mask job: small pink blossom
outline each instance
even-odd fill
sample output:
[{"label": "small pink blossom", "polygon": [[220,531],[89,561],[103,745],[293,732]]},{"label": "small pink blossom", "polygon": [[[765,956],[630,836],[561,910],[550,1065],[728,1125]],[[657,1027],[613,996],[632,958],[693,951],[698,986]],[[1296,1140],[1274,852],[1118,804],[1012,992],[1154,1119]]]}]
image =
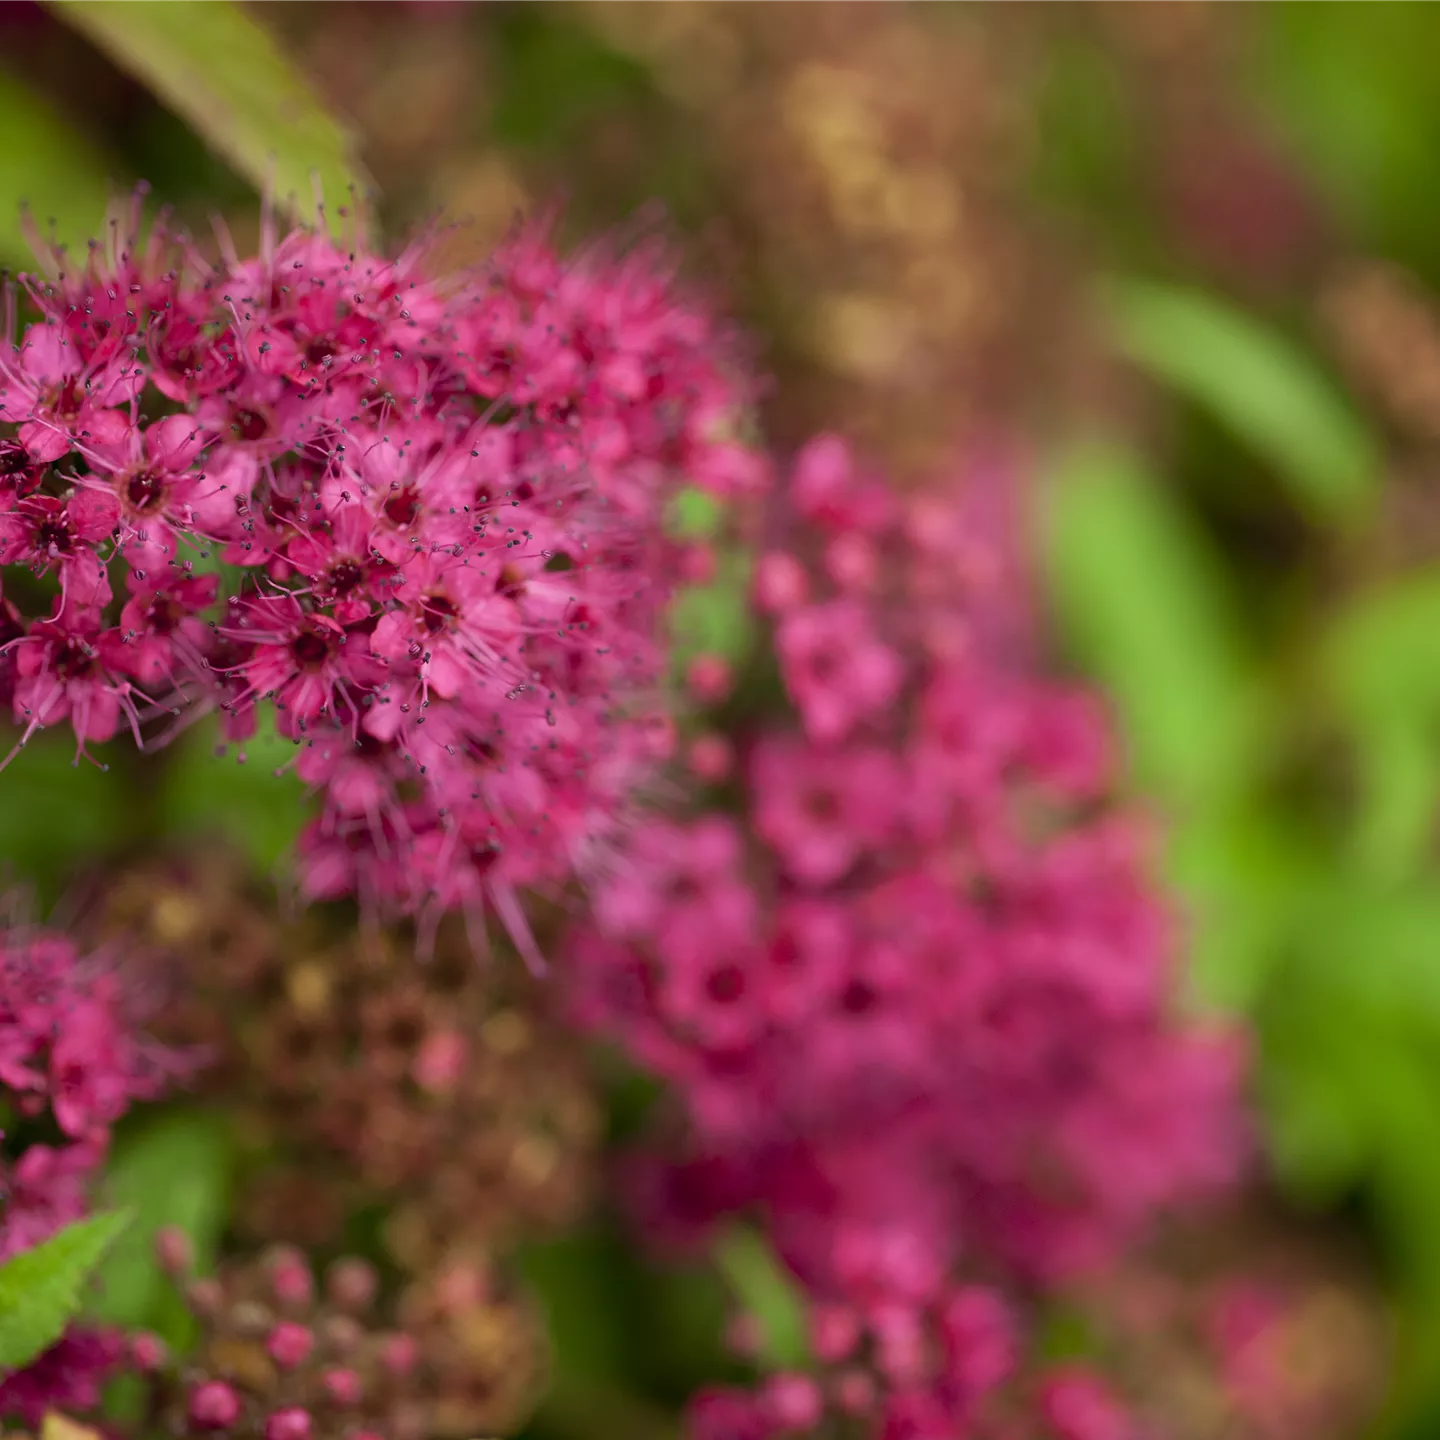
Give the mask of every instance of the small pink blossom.
[{"label": "small pink blossom", "polygon": [[802,718],[808,736],[818,742],[840,741],[863,721],[893,703],[903,676],[900,656],[871,633],[869,614],[852,601],[834,601],[788,613],[777,631],[776,646],[786,686]]}]

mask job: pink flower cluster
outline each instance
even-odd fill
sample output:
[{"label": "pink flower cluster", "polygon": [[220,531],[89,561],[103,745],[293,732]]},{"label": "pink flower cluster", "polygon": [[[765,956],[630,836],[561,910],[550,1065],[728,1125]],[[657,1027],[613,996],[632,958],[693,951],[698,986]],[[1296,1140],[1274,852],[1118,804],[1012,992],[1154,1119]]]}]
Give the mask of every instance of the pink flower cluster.
[{"label": "pink flower cluster", "polygon": [[841,441],[823,437],[800,453],[756,573],[757,603],[774,617],[774,654],[794,719],[763,726],[728,745],[745,787],[744,815],[652,820],[596,898],[597,924],[576,939],[571,954],[581,1017],[680,1088],[689,1128],[688,1150],[655,1181],[653,1198],[670,1222],[701,1226],[741,1214],[757,1218],[808,1297],[820,1376],[780,1375],[757,1396],[725,1391],[704,1397],[694,1412],[697,1434],[724,1440],[807,1432],[826,1411],[853,1416],[884,1439],[1049,1432],[1069,1440],[1113,1440],[1122,1419],[1089,1380],[1057,1376],[1028,1428],[1005,1430],[1002,1383],[1022,1361],[1025,1291],[1105,1259],[1160,1207],[1229,1181],[1241,1152],[1234,1041],[1182,1027],[1169,1016],[1171,920],[1149,877],[1143,828],[1118,808],[1106,724],[1088,694],[1041,677],[1026,646],[1018,576],[984,482],[904,494],[862,471]]},{"label": "pink flower cluster", "polygon": [[277,240],[267,222],[258,259],[206,264],[192,245],[157,225],[142,245],[138,202],[78,269],[51,254],[49,276],[24,287],[39,315],[0,362],[0,566],[56,577],[51,612],[28,618],[0,597],[0,700],[9,700],[25,735],[68,720],[82,748],[185,710],[220,709],[227,739],[244,741],[268,701],[279,733],[300,746],[295,770],[324,800],[301,848],[302,884],[313,899],[357,891],[377,908],[407,913],[492,903],[522,936],[515,889],[565,877],[594,847],[668,732],[657,715],[664,605],[691,554],[666,538],[665,509],[683,482],[724,494],[758,482],[760,462],[734,435],[750,396],[712,319],[679,296],[662,252],[644,243],[623,254],[598,247],[563,262],[540,229],[520,233],[477,272],[443,284],[425,277],[423,246],[388,261],[304,229]]},{"label": "pink flower cluster", "polygon": [[[143,1039],[131,998],[114,966],[100,957],[82,957],[67,938],[43,929],[15,926],[0,929],[0,1097],[18,1119],[20,1148],[15,1158],[0,1157],[0,1261],[30,1248],[87,1212],[90,1188],[107,1150],[111,1128],[134,1102],[157,1098],[183,1067],[182,1060]],[[19,1415],[33,1426],[52,1405],[83,1411],[97,1403],[99,1380],[121,1358],[122,1348],[116,1336],[75,1327],[30,1365],[0,1382],[0,1418]],[[36,1124],[58,1129],[61,1143],[24,1143],[25,1128]]]},{"label": "pink flower cluster", "polygon": [[0,1379],[0,1416],[20,1419],[34,1430],[48,1413],[83,1414],[94,1410],[101,1403],[102,1387],[126,1359],[124,1340],[114,1331],[71,1326],[57,1342],[23,1369]]}]

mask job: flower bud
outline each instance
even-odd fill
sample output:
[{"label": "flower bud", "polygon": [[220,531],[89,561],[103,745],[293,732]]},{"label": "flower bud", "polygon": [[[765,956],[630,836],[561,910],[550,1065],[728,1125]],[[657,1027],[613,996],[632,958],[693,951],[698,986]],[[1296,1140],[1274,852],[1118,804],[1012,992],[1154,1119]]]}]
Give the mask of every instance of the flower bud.
[{"label": "flower bud", "polygon": [[686,670],[686,684],[692,696],[702,704],[711,705],[718,704],[727,698],[733,685],[733,673],[729,664],[722,656],[706,653],[693,658]]},{"label": "flower bud", "polygon": [[322,1382],[329,1397],[337,1405],[348,1407],[358,1404],[363,1394],[363,1387],[360,1377],[355,1370],[343,1368],[334,1368],[324,1372]]},{"label": "flower bud", "polygon": [[418,1344],[412,1336],[402,1333],[396,1333],[386,1337],[380,1349],[380,1363],[392,1376],[402,1377],[412,1372],[418,1362]]},{"label": "flower bud", "polygon": [[309,1328],[296,1322],[282,1321],[274,1327],[267,1338],[265,1347],[272,1360],[283,1370],[293,1370],[302,1365],[313,1350],[314,1338]]},{"label": "flower bud", "polygon": [[191,1423],[202,1430],[223,1431],[233,1426],[240,1416],[241,1406],[238,1394],[228,1383],[216,1380],[200,1384],[189,1395],[188,1414]]},{"label": "flower bud", "polygon": [[778,613],[792,609],[804,603],[809,595],[809,581],[805,569],[795,557],[787,553],[776,551],[762,556],[756,565],[754,586],[756,601],[760,608],[768,613]]},{"label": "flower bud", "polygon": [[168,1275],[177,1277],[188,1272],[193,1264],[193,1247],[188,1235],[176,1226],[165,1226],[156,1233],[154,1240],[154,1251],[158,1262]]},{"label": "flower bud", "polygon": [[129,1348],[131,1362],[142,1373],[153,1374],[163,1367],[168,1357],[168,1351],[165,1342],[151,1332],[141,1332],[130,1337]]},{"label": "flower bud", "polygon": [[331,1300],[337,1306],[348,1311],[363,1311],[373,1302],[378,1286],[378,1278],[374,1269],[367,1261],[348,1256],[337,1261],[327,1271],[327,1290]]},{"label": "flower bud", "polygon": [[300,1407],[289,1407],[274,1412],[267,1417],[264,1428],[264,1440],[309,1440],[312,1428],[311,1416],[308,1411]]}]

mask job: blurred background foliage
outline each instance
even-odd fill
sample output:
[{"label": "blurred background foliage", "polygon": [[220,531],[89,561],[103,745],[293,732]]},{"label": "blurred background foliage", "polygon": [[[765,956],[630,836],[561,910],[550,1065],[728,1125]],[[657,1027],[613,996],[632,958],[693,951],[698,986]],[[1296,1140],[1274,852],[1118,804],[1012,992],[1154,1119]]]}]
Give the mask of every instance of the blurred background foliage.
[{"label": "blurred background foliage", "polygon": [[[686,237],[694,274],[740,317],[768,374],[767,433],[783,448],[821,425],[853,433],[904,477],[947,462],[959,445],[1006,455],[1026,489],[1060,662],[1103,682],[1123,724],[1136,788],[1162,824],[1186,919],[1189,1000],[1253,1022],[1259,1166],[1274,1234],[1317,1236],[1309,1265],[1348,1306],[1318,1343],[1327,1363],[1395,1324],[1394,1364],[1358,1378],[1380,1433],[1425,1437],[1440,1426],[1440,852],[1440,232],[1432,196],[1440,121],[1433,63],[1440,22],[1431,6],[714,4],[125,4],[0,4],[0,259],[23,267],[28,254],[15,200],[73,244],[94,230],[110,189],[142,179],[199,230],[218,212],[244,244],[258,227],[257,188],[308,198],[317,173],[332,224],[375,224],[394,241],[438,215],[467,222],[437,237],[449,261],[478,256],[520,210],[557,206],[574,235],[625,226],[654,198]],[[773,1349],[785,1349],[785,1292],[743,1237],[723,1249],[719,1274],[640,1259],[618,1220],[604,1220],[526,1257],[556,1345],[556,1381],[535,1435],[670,1435],[676,1406],[699,1378],[724,1372],[719,1333],[728,1284],[772,1318]],[[298,815],[272,745],[254,744],[244,767],[216,762],[202,733],[103,777],[47,738],[0,778],[0,851],[14,874],[63,904],[79,869],[218,825],[265,869],[283,853]],[[164,1219],[183,1222],[213,1248],[224,1222],[228,1145],[194,1114],[138,1127],[116,1154],[116,1189],[142,1220],[111,1257],[113,1313],[165,1324],[140,1240]],[[694,622],[714,645],[737,620],[741,570]],[[1363,1433],[1342,1406],[1313,1435]],[[375,197],[360,219],[342,216],[354,187]]]}]

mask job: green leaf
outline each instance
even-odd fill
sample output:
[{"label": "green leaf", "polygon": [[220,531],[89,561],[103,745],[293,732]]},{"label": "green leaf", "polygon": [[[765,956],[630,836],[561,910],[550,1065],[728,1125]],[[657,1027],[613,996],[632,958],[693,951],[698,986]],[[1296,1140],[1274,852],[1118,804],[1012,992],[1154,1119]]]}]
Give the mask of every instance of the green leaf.
[{"label": "green leaf", "polygon": [[1259,743],[1262,716],[1254,683],[1225,594],[1223,571],[1163,487],[1130,451],[1097,444],[1062,456],[1050,473],[1041,515],[1043,556],[1055,615],[1086,666],[1108,689],[1117,706],[1139,780],[1182,815],[1219,807],[1243,787]]},{"label": "green leaf", "polygon": [[0,73],[0,132],[5,136],[0,148],[0,263],[23,269],[32,266],[32,252],[21,227],[21,206],[27,204],[42,232],[48,234],[52,219],[57,240],[77,248],[102,227],[114,164],[68,124],[67,118],[7,74]]},{"label": "green leaf", "polygon": [[1372,1157],[1368,1092],[1378,1077],[1367,1065],[1367,1055],[1383,1032],[1371,1015],[1359,1020],[1359,1011],[1337,1012],[1330,990],[1319,1000],[1305,964],[1287,966],[1272,986],[1259,1015],[1262,1059],[1258,1088],[1266,1123],[1268,1159],[1287,1192],[1313,1203],[1330,1204],[1363,1176]]},{"label": "green leaf", "polygon": [[1423,1141],[1433,1127],[1434,1096],[1440,1083],[1440,976],[1434,972],[1434,936],[1440,932],[1440,889],[1432,884],[1394,893],[1337,871],[1310,895],[1308,928],[1259,1013],[1261,1046],[1260,1091],[1268,1120],[1270,1161],[1289,1191],[1313,1203],[1331,1205],[1362,1186],[1385,1254],[1400,1322],[1392,1391],[1393,1419],[1440,1405],[1440,1382],[1432,1362],[1440,1336],[1440,1234],[1433,1220],[1440,1206],[1440,1151]]},{"label": "green leaf", "polygon": [[272,191],[278,205],[309,219],[316,179],[321,186],[331,227],[337,224],[337,211],[368,191],[369,181],[358,161],[352,136],[323,106],[302,75],[281,52],[272,36],[240,5],[221,0],[132,0],[120,6],[101,0],[49,0],[56,14],[81,32],[174,111],[258,189]]},{"label": "green leaf", "polygon": [[529,1242],[519,1248],[514,1259],[524,1280],[537,1297],[543,1313],[559,1376],[610,1382],[635,1360],[627,1351],[626,1338],[641,1329],[638,1295],[628,1257],[618,1238],[590,1225],[567,1233]]},{"label": "green leaf", "polygon": [[810,1360],[805,1310],[795,1283],[786,1273],[762,1237],[749,1228],[733,1227],[720,1236],[713,1249],[714,1259],[746,1311],[758,1321],[762,1334],[762,1360],[774,1369],[802,1369]]},{"label": "green leaf", "polygon": [[[1272,1134],[1271,1154],[1280,1174],[1293,1189],[1325,1199],[1384,1168],[1439,1166],[1427,1147],[1413,1143],[1424,1124],[1406,1139],[1390,1127],[1394,1115],[1408,1100],[1419,1073],[1431,1091],[1440,1083],[1440,972],[1434,964],[1435,936],[1440,933],[1440,887],[1432,879],[1397,889],[1331,864],[1299,898],[1287,955],[1256,1012],[1262,1051],[1261,1085]],[[1391,1153],[1393,1145],[1414,1149],[1412,1157]]]},{"label": "green leaf", "polygon": [[1203,292],[1126,278],[1109,286],[1105,307],[1110,333],[1121,351],[1158,380],[1185,395],[1269,461],[1300,503],[1324,518],[1351,513],[1367,497],[1379,475],[1378,448],[1341,395],[1302,350],[1249,315]]},{"label": "green leaf", "polygon": [[1187,988],[1202,1005],[1234,1014],[1249,1014],[1266,991],[1275,969],[1305,912],[1312,889],[1327,878],[1333,856],[1313,854],[1303,834],[1295,830],[1279,812],[1244,801],[1233,806],[1198,815],[1170,832],[1166,872],[1181,896],[1189,930],[1185,976]]},{"label": "green leaf", "polygon": [[754,638],[754,621],[750,599],[752,560],[747,552],[722,550],[717,555],[715,577],[707,584],[687,587],[677,595],[672,609],[673,657],[678,667],[700,654],[716,654],[736,664],[748,653]]},{"label": "green leaf", "polygon": [[120,1211],[92,1216],[69,1225],[37,1246],[12,1257],[0,1269],[0,1375],[24,1366],[56,1342],[80,1308],[83,1287],[107,1249],[130,1222],[129,1212]]},{"label": "green leaf", "polygon": [[149,1118],[119,1133],[105,1177],[105,1191],[111,1202],[124,1204],[136,1221],[111,1251],[98,1275],[102,1288],[94,1310],[101,1320],[124,1327],[154,1329],[178,1349],[188,1341],[188,1319],[181,1301],[155,1259],[154,1242],[159,1229],[175,1225],[190,1238],[198,1271],[206,1271],[212,1265],[225,1224],[233,1158],[231,1138],[221,1117],[188,1108]]},{"label": "green leaf", "polygon": [[1440,667],[1434,663],[1436,635],[1440,633],[1440,569],[1398,580],[1358,598],[1343,612],[1326,642],[1325,669],[1342,704],[1353,714],[1381,719],[1440,712]]},{"label": "green leaf", "polygon": [[1322,646],[1321,669],[1328,691],[1356,744],[1361,813],[1355,831],[1356,858],[1373,874],[1398,879],[1418,871],[1427,860],[1440,800],[1440,668],[1434,664],[1435,638],[1440,632],[1440,572],[1430,572],[1391,583],[1353,602],[1341,616]]},{"label": "green leaf", "polygon": [[1266,131],[1281,141],[1306,181],[1318,190],[1357,250],[1408,266],[1433,267],[1436,235],[1428,206],[1420,202],[1432,182],[1435,154],[1440,145],[1440,113],[1433,73],[1433,21],[1423,5],[1276,5],[1257,8],[1246,36],[1246,88]]},{"label": "green leaf", "polygon": [[583,1374],[575,1374],[558,1367],[538,1408],[535,1431],[556,1440],[591,1440],[598,1434],[624,1435],[625,1440],[680,1440],[680,1428],[673,1411],[667,1411],[649,1398]]},{"label": "green leaf", "polygon": [[205,721],[186,734],[165,773],[160,799],[160,813],[167,833],[218,836],[240,847],[258,870],[268,872],[291,849],[308,816],[301,788],[292,775],[275,773],[295,760],[296,746],[276,734],[268,717],[252,739],[231,747],[222,746],[215,721]]},{"label": "green leaf", "polygon": [[671,534],[680,539],[701,539],[715,536],[723,523],[726,513],[724,505],[712,494],[695,486],[686,486],[672,500],[666,526]]},{"label": "green leaf", "polygon": [[[37,735],[0,774],[0,865],[7,877],[17,876],[40,885],[43,894],[51,894],[82,865],[126,842],[128,821],[135,812],[126,806],[125,775],[105,772],[84,760],[75,765],[75,741],[68,729],[54,731]],[[0,756],[7,752],[16,739],[13,732],[0,731]],[[131,744],[128,735],[114,742],[118,746]],[[96,751],[103,758],[109,747],[97,746]]]}]

